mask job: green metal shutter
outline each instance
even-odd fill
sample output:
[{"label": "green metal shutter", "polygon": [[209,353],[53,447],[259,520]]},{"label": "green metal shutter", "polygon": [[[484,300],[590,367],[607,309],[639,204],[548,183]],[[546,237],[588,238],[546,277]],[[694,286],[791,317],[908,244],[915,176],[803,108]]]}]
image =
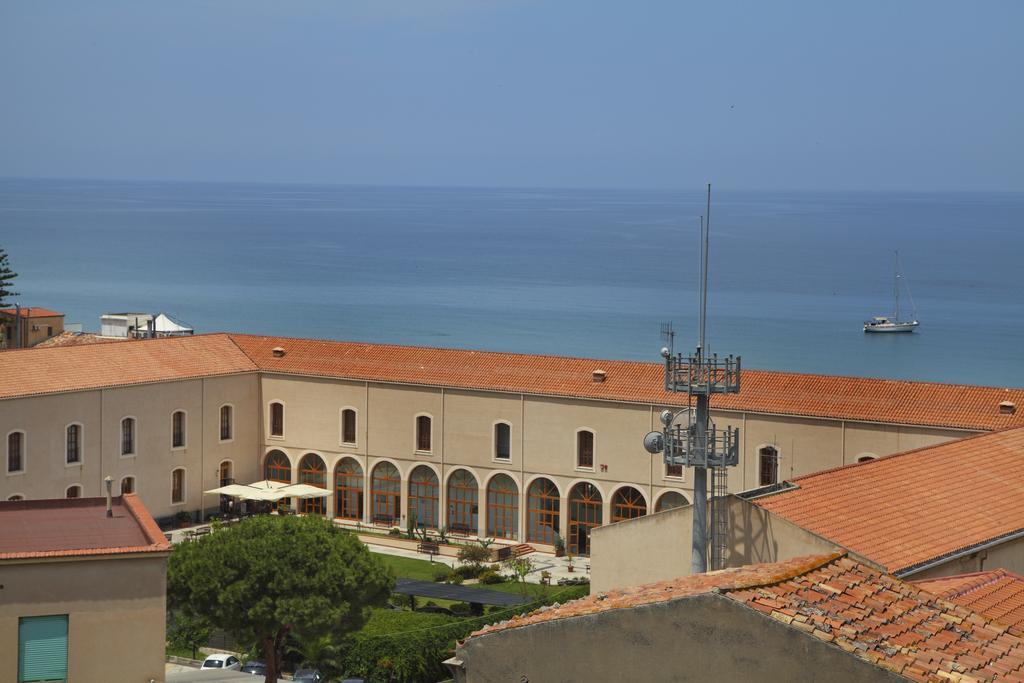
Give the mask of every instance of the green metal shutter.
[{"label": "green metal shutter", "polygon": [[54,616],[28,617],[19,619],[19,682],[52,681],[64,681],[67,677],[68,643],[68,615],[56,615]]}]

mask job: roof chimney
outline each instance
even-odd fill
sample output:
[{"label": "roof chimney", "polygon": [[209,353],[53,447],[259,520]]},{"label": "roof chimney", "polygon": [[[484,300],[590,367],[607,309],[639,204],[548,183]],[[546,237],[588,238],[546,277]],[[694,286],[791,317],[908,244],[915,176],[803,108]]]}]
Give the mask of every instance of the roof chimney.
[{"label": "roof chimney", "polygon": [[108,475],[104,480],[106,488],[106,517],[110,518],[113,517],[112,508],[111,489],[112,491],[112,478]]},{"label": "roof chimney", "polygon": [[1016,409],[1015,403],[1008,401],[1003,401],[999,403],[999,413],[1004,414],[1011,415],[1015,413]]},{"label": "roof chimney", "polygon": [[594,369],[592,375],[594,382],[604,382],[606,378],[607,374],[603,369]]},{"label": "roof chimney", "polygon": [[272,353],[273,357],[278,358],[282,358],[285,354],[285,349],[279,346],[272,349]]}]

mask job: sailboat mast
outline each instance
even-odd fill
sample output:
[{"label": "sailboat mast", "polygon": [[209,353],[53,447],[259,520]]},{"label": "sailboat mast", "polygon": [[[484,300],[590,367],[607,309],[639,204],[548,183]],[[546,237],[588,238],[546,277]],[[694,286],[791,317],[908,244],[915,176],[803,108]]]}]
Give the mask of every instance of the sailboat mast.
[{"label": "sailboat mast", "polygon": [[898,251],[895,251],[894,292],[895,306],[894,317],[894,321],[897,322],[900,320],[899,297],[899,264]]}]

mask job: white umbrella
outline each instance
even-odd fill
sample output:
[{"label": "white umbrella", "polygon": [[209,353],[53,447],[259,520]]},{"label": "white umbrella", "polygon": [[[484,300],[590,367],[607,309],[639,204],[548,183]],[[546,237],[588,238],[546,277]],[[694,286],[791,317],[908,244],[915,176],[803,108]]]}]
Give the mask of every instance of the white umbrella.
[{"label": "white umbrella", "polygon": [[245,486],[266,490],[274,490],[291,485],[288,483],[270,480],[262,480],[247,485]]},{"label": "white umbrella", "polygon": [[238,497],[244,497],[255,490],[250,487],[237,484],[231,484],[203,492],[207,494],[217,494]]},{"label": "white umbrella", "polygon": [[312,498],[326,497],[330,492],[326,489],[306,484],[293,484],[274,492],[285,494],[281,497]]}]

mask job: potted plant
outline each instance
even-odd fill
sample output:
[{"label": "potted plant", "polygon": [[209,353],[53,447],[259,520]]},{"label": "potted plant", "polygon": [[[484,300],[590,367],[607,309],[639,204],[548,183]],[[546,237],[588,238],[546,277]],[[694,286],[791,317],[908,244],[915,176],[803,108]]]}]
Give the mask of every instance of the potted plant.
[{"label": "potted plant", "polygon": [[568,554],[568,560],[567,571],[571,573],[574,572],[574,568],[572,553]]},{"label": "potted plant", "polygon": [[186,511],[182,510],[175,513],[175,520],[178,524],[178,528],[185,528],[192,525],[193,522],[191,514]]},{"label": "potted plant", "polygon": [[565,555],[565,544],[563,540],[560,535],[556,534],[554,539],[555,555],[557,557],[561,557]]}]

